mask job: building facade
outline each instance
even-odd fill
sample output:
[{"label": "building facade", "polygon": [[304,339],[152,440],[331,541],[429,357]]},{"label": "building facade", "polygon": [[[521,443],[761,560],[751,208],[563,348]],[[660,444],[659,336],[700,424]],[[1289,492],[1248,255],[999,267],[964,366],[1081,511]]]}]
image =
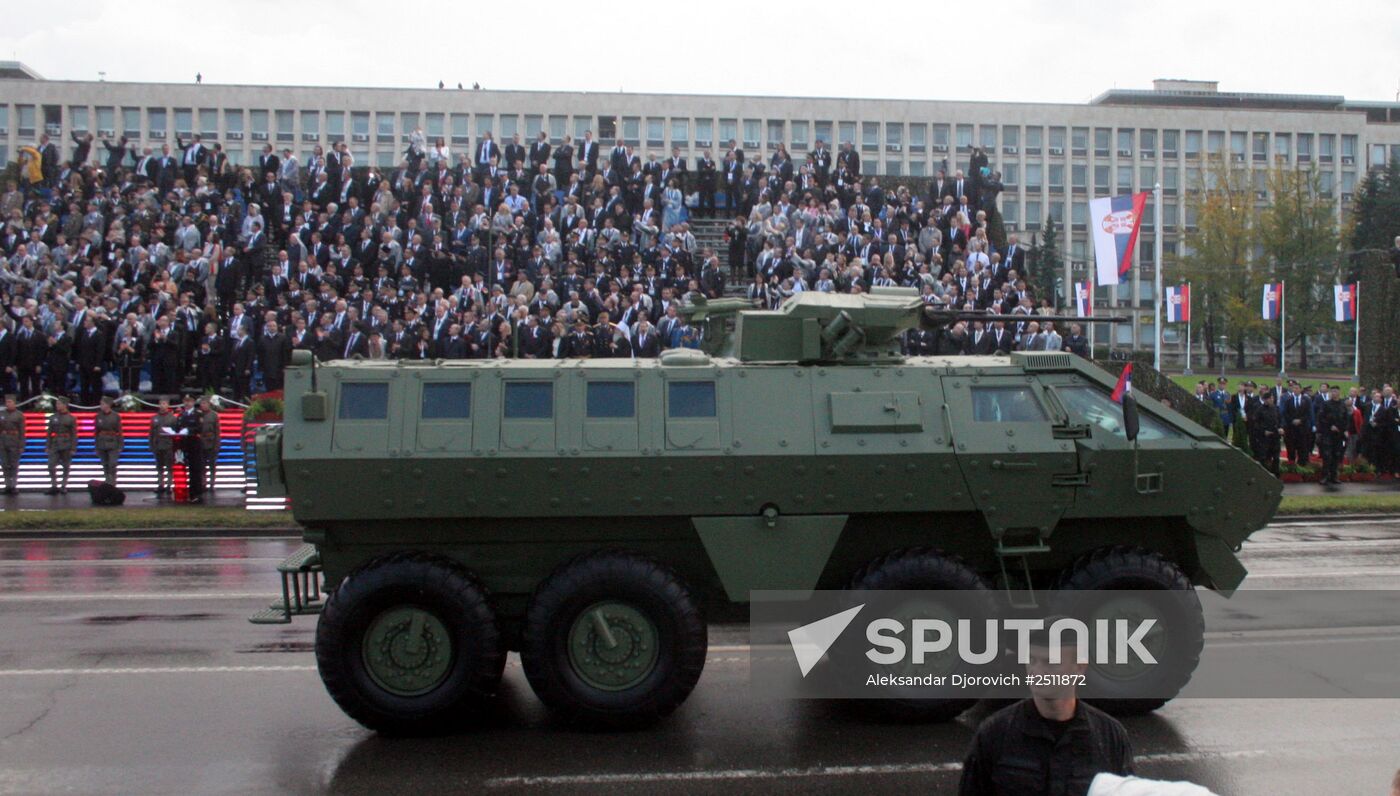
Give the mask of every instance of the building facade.
[{"label": "building facade", "polygon": [[[1343,214],[1366,171],[1400,155],[1400,103],[1357,103],[1338,96],[1226,93],[1207,81],[1158,80],[1152,90],[1110,90],[1086,104],[475,90],[126,83],[46,80],[17,62],[0,62],[0,163],[13,159],[18,148],[46,132],[69,155],[72,132],[93,132],[100,141],[125,137],[136,147],[171,145],[198,132],[206,143],[221,142],[234,163],[253,163],[265,144],[292,149],[303,162],[314,146],[345,141],[358,165],[391,166],[400,162],[408,133],[421,125],[430,142],[441,136],[457,157],[489,131],[502,143],[518,134],[527,143],[544,130],[554,144],[590,129],[605,148],[619,137],[642,155],[669,156],[674,146],[690,159],[706,149],[720,156],[731,138],[749,155],[768,156],[782,143],[799,163],[818,140],[855,143],[865,174],[916,177],[964,168],[975,145],[985,149],[1007,188],[999,203],[1009,231],[1034,232],[1048,216],[1060,226],[1067,271],[1074,280],[1091,279],[1088,201],[1091,197],[1150,190],[1161,182],[1164,258],[1177,254],[1185,231],[1195,223],[1183,195],[1201,182],[1206,159],[1223,155],[1251,170],[1257,201],[1267,201],[1266,168],[1279,164],[1318,169],[1321,188]],[[1148,207],[1132,286],[1099,290],[1099,303],[1114,303],[1151,320],[1155,205]],[[1140,323],[1117,330],[1123,342],[1137,342]]]}]

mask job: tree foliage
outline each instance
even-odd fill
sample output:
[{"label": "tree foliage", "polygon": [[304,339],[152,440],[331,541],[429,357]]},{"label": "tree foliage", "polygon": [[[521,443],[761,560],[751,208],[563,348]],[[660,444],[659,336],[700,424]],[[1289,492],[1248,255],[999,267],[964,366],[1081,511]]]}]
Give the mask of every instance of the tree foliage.
[{"label": "tree foliage", "polygon": [[1348,279],[1360,283],[1360,377],[1362,384],[1375,385],[1400,379],[1400,347],[1395,340],[1395,330],[1400,327],[1400,280],[1389,260],[1389,254],[1400,231],[1400,159],[1392,159],[1385,170],[1370,173],[1361,185],[1353,212],[1349,241],[1352,252]]},{"label": "tree foliage", "polygon": [[[1052,217],[1047,216],[1039,232],[1033,236],[1032,244],[1027,254],[1027,267],[1030,283],[1036,286],[1037,297],[1049,299],[1053,305],[1061,306],[1056,296],[1056,271],[1063,261],[1058,245],[1058,234]],[[1067,292],[1070,286],[1064,286]]]},{"label": "tree foliage", "polygon": [[1268,280],[1285,282],[1286,339],[1279,350],[1300,349],[1299,366],[1307,369],[1307,341],[1323,334],[1348,335],[1348,331],[1337,326],[1333,316],[1332,289],[1337,280],[1340,238],[1333,201],[1321,196],[1319,174],[1314,170],[1276,168],[1270,171],[1267,181],[1270,204],[1258,210],[1256,228],[1260,253],[1270,275]]}]

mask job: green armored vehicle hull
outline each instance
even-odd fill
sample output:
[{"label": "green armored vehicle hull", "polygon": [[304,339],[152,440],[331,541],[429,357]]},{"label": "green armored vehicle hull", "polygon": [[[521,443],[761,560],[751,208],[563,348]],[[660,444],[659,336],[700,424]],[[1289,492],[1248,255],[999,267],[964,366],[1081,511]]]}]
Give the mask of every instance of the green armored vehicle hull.
[{"label": "green armored vehicle hull", "polygon": [[[430,731],[460,717],[495,690],[507,651],[518,650],[531,684],[551,708],[582,722],[615,726],[646,722],[677,707],[704,667],[706,622],[746,618],[749,590],[864,587],[895,582],[902,588],[1236,588],[1246,573],[1232,553],[1277,507],[1282,488],[1266,471],[1214,434],[1147,397],[1126,421],[1108,373],[1071,354],[1026,352],[1003,357],[899,357],[890,346],[900,330],[931,321],[915,297],[887,290],[866,297],[806,294],[774,312],[741,311],[721,303],[688,308],[705,332],[706,350],[677,349],[656,359],[301,362],[286,372],[286,424],[262,431],[257,442],[260,496],[287,496],[312,548],[287,563],[285,601],[254,621],[281,621],[320,610],[316,655],[326,687],[346,711],[371,728],[394,732]],[[944,701],[922,707],[929,718],[953,716],[967,704]]]}]

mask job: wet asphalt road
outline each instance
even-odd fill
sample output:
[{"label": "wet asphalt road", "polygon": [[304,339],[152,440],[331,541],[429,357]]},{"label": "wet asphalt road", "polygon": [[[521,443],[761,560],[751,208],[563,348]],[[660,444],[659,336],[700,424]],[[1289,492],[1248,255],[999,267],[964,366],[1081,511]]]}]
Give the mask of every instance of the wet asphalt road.
[{"label": "wet asphalt road", "polygon": [[[305,618],[290,626],[254,627],[244,620],[278,589],[274,566],[300,543],[293,539],[0,539],[0,793],[233,793],[573,792],[950,792],[956,788],[959,763],[981,708],[948,725],[907,727],[873,724],[839,704],[757,700],[747,686],[748,661],[743,628],[714,627],[708,665],[695,693],[677,714],[652,731],[621,734],[581,733],[554,724],[535,699],[513,657],[498,710],[482,729],[443,739],[395,740],[374,737],[342,714],[321,688],[310,652],[314,621]],[[1400,761],[1400,700],[1177,700],[1155,715],[1126,721],[1143,776],[1194,781],[1228,794],[1384,793]],[[1253,588],[1400,588],[1400,525],[1397,521],[1276,526],[1256,535],[1243,552]]]}]

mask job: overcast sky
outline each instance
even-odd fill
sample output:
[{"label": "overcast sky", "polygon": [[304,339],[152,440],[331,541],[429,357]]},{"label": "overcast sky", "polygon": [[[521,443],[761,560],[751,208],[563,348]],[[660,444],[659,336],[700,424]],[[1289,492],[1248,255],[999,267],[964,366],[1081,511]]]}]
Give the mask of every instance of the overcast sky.
[{"label": "overcast sky", "polygon": [[193,5],[140,0],[70,0],[59,5],[13,8],[0,32],[0,59],[19,59],[48,78],[90,80],[104,70],[109,81],[190,82],[199,71],[209,83],[414,87],[481,83],[484,88],[1019,101],[1084,102],[1110,87],[1147,89],[1159,77],[1219,80],[1221,90],[1344,95],[1350,99],[1395,101],[1400,85],[1400,3],[1393,0],[1333,0],[1323,3],[1292,0],[1140,2],[1113,0],[990,0],[986,2],[801,2],[749,0],[555,2],[551,0],[400,2],[356,0],[249,0]]}]

